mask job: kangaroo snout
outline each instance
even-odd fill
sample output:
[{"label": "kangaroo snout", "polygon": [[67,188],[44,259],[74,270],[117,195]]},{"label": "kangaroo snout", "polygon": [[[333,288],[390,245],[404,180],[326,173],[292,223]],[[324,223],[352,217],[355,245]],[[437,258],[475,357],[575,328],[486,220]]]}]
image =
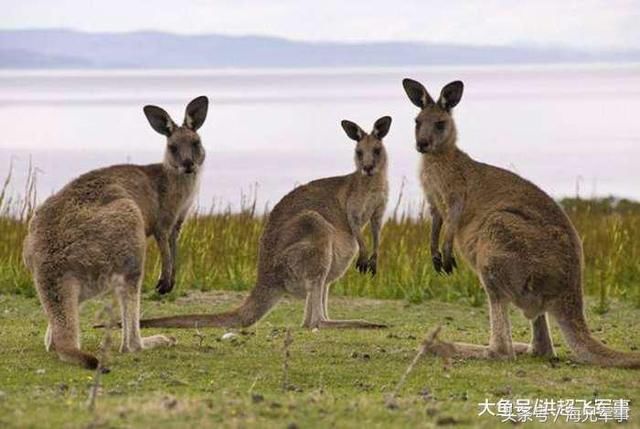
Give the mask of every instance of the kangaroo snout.
[{"label": "kangaroo snout", "polygon": [[421,153],[425,153],[430,147],[431,143],[430,141],[423,139],[422,140],[418,140],[416,143],[416,147],[417,151]]},{"label": "kangaroo snout", "polygon": [[363,166],[363,170],[367,175],[371,176],[375,167],[372,165],[366,165],[368,166]]},{"label": "kangaroo snout", "polygon": [[195,170],[195,165],[193,161],[193,160],[188,159],[182,162],[185,173],[190,174],[194,172]]}]

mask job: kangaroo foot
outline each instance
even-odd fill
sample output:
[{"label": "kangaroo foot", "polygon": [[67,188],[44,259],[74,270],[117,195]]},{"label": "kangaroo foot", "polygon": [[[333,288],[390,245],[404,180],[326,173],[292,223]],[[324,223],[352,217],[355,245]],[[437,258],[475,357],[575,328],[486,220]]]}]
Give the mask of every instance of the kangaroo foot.
[{"label": "kangaroo foot", "polygon": [[168,280],[167,279],[161,278],[156,285],[155,289],[158,293],[162,295],[171,292],[174,287],[174,283]]},{"label": "kangaroo foot", "polygon": [[[513,359],[515,356],[508,353],[493,350],[488,346],[457,342],[451,342],[445,341],[435,338],[426,348],[427,353],[444,358],[469,359],[507,360]],[[527,352],[518,346],[518,352],[522,353]]]},{"label": "kangaroo foot", "polygon": [[139,342],[133,341],[128,344],[122,344],[120,348],[120,353],[126,353],[137,352],[146,349],[150,349],[160,347],[166,347],[175,345],[177,342],[176,338],[172,336],[158,335],[152,335],[154,336],[141,337]]}]

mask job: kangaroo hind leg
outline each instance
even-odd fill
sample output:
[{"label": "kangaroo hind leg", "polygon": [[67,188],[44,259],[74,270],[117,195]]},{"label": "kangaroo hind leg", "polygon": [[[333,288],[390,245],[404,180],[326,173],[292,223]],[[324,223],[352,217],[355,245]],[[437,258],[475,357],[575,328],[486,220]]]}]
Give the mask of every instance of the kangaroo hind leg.
[{"label": "kangaroo hind leg", "polygon": [[522,354],[528,352],[529,344],[513,343],[512,338],[510,321],[508,312],[509,302],[504,293],[509,284],[500,284],[501,279],[485,271],[482,276],[482,282],[488,297],[490,312],[490,340],[488,346],[463,343],[450,343],[439,340],[434,341],[429,350],[434,354],[448,357],[463,358],[504,359],[514,359],[516,354]]},{"label": "kangaroo hind leg", "polygon": [[555,352],[546,315],[546,312],[537,317],[531,322],[532,334],[530,352],[535,356],[548,357],[550,358],[555,356]]},{"label": "kangaroo hind leg", "polygon": [[35,281],[44,310],[49,322],[45,336],[45,347],[49,350],[55,350],[60,360],[82,366],[88,369],[95,369],[98,365],[98,359],[94,356],[80,350],[79,301],[80,284],[75,278],[67,277],[61,280],[50,282]]},{"label": "kangaroo hind leg", "polygon": [[163,335],[156,335],[145,337],[141,337],[140,332],[140,301],[141,275],[134,276],[114,276],[114,291],[120,304],[122,333],[121,352],[132,352],[157,347],[174,345],[176,342],[175,338]]},{"label": "kangaroo hind leg", "polygon": [[329,284],[322,284],[321,295],[322,300],[321,307],[323,311],[323,318],[320,322],[319,328],[348,328],[371,329],[378,329],[387,328],[388,325],[371,322],[364,320],[333,320],[328,317],[328,306]]}]

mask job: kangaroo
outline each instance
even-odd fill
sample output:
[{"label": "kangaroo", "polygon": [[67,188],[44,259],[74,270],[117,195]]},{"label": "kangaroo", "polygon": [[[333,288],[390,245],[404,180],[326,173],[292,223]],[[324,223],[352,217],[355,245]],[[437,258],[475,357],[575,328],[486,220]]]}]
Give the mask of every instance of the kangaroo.
[{"label": "kangaroo", "polygon": [[96,357],[80,350],[79,327],[79,304],[112,288],[119,301],[121,312],[122,340],[120,352],[129,352],[175,344],[175,339],[162,335],[141,338],[139,329],[140,293],[146,249],[146,236],[155,236],[162,258],[162,274],[158,283],[160,293],[171,291],[175,278],[176,243],[182,223],[193,201],[205,155],[197,130],[205,121],[209,100],[202,95],[187,105],[183,126],[178,126],[164,110],[155,106],[145,106],[144,112],[153,129],[167,138],[164,163],[148,165],[117,165],[92,171],[77,178],[49,198],[39,207],[31,221],[23,250],[24,261],[33,276],[36,289],[49,323],[45,335],[45,349],[55,351],[61,360],[94,369],[99,363]]},{"label": "kangaroo", "polygon": [[[489,346],[437,341],[431,351],[438,355],[499,359],[526,353],[548,357],[555,356],[546,315],[550,314],[558,322],[560,329],[578,361],[613,367],[640,368],[640,354],[612,350],[591,336],[584,313],[582,286],[583,255],[581,241],[569,218],[554,200],[532,183],[506,170],[473,160],[456,146],[457,134],[452,109],[461,101],[464,83],[456,80],[444,86],[436,102],[421,83],[410,79],[403,79],[403,86],[411,102],[421,109],[415,121],[416,150],[422,154],[421,182],[431,209],[432,227],[430,247],[434,269],[439,272],[451,273],[456,267],[453,251],[453,244],[480,279],[489,301],[491,330]],[[530,344],[512,342],[508,307],[513,302],[531,322],[532,338]],[[441,253],[438,248],[442,225],[446,226]]]},{"label": "kangaroo", "polygon": [[[382,141],[391,126],[391,118],[386,116],[377,120],[370,134],[365,133],[357,124],[344,120],[342,126],[348,137],[356,141],[355,157],[356,171],[348,175],[320,179],[298,187],[284,197],[272,210],[260,240],[257,271],[257,284],[240,307],[222,314],[172,316],[141,321],[141,327],[247,327],[258,321],[287,293],[306,300],[302,326],[308,328],[381,328],[386,326],[362,320],[330,320],[327,309],[329,286],[344,274],[358,252],[356,267],[362,273],[376,274],[381,227],[388,196],[387,169],[387,155]],[[361,229],[370,221],[373,240],[373,252],[369,257]]]}]

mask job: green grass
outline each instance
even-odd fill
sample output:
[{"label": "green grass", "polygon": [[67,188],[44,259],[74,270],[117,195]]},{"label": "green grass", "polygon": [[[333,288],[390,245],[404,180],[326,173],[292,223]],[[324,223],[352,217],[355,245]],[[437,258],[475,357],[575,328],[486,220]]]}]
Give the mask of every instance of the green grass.
[{"label": "green grass", "polygon": [[[435,299],[448,302],[462,302],[475,306],[484,305],[485,296],[472,272],[463,265],[454,276],[439,276],[432,269],[428,243],[430,224],[426,218],[413,218],[399,214],[390,218],[383,228],[378,275],[374,278],[360,275],[353,269],[332,287],[337,295],[392,299],[402,299],[413,302]],[[619,298],[640,306],[640,207],[640,203],[624,201],[616,205],[612,200],[572,200],[562,202],[584,241],[585,265],[585,292],[599,298],[598,311],[607,312],[609,298]],[[179,253],[178,294],[190,290],[246,290],[254,287],[258,242],[264,223],[264,217],[255,214],[253,205],[248,204],[240,214],[214,213],[196,216],[186,223],[180,239]],[[0,195],[0,293],[13,293],[28,296],[35,296],[29,274],[23,266],[21,256],[22,243],[26,232],[26,220],[30,207],[22,208],[29,200],[4,202],[5,209]],[[160,269],[160,262],[153,240],[150,241],[144,285],[145,291],[152,291]]]},{"label": "green grass", "polygon": [[[28,183],[24,198],[12,198],[0,187],[0,427],[142,427],[161,423],[167,427],[365,427],[431,427],[453,424],[471,427],[496,427],[498,419],[476,416],[478,402],[508,398],[590,399],[594,397],[632,399],[632,422],[625,427],[635,427],[635,405],[640,403],[640,379],[637,371],[599,368],[572,364],[558,333],[554,332],[561,360],[557,363],[527,357],[514,362],[456,362],[447,369],[439,359],[425,358],[417,365],[401,392],[396,410],[385,407],[384,398],[391,392],[412,359],[421,339],[430,327],[444,322],[443,338],[486,343],[488,326],[485,297],[474,275],[463,264],[453,276],[437,276],[432,269],[428,250],[429,220],[394,214],[384,226],[378,276],[373,277],[351,270],[333,286],[333,294],[340,296],[330,308],[333,317],[359,317],[392,323],[394,328],[384,331],[307,331],[297,328],[302,317],[301,302],[286,300],[271,314],[233,342],[219,341],[222,330],[204,330],[201,338],[192,330],[174,331],[180,342],[175,348],[146,351],[135,355],[111,354],[111,373],[103,377],[95,413],[88,411],[85,400],[94,374],[62,363],[43,349],[45,321],[29,276],[21,261],[22,244],[35,198],[35,183]],[[159,270],[159,260],[154,243],[150,241],[144,285],[143,307],[147,316],[216,311],[238,304],[241,295],[232,291],[248,290],[254,285],[258,241],[265,219],[255,214],[254,206],[248,203],[242,213],[210,213],[189,219],[181,237],[177,290],[162,298],[152,293]],[[570,199],[561,201],[583,239],[585,255],[585,291],[588,296],[589,321],[597,336],[620,350],[639,349],[640,340],[640,204],[627,201]],[[102,333],[88,328],[102,304],[94,300],[83,310],[83,348],[97,351]],[[283,339],[286,326],[293,328],[289,377],[294,390],[282,391]],[[514,338],[521,341],[529,338],[527,323],[517,314],[514,318]],[[385,302],[353,297],[384,298]]]},{"label": "green grass", "polygon": [[[329,305],[333,317],[360,317],[392,323],[391,329],[375,331],[307,331],[298,327],[302,314],[302,302],[287,299],[262,321],[239,334],[239,341],[221,341],[222,329],[203,329],[201,338],[192,330],[172,330],[180,342],[174,348],[149,350],[124,356],[115,350],[120,333],[114,333],[114,349],[108,358],[111,373],[103,375],[94,413],[87,410],[87,400],[94,373],[59,362],[54,354],[45,353],[42,340],[46,323],[36,299],[6,294],[0,297],[0,427],[254,427],[258,428],[313,427],[435,427],[453,423],[466,427],[498,427],[496,417],[477,417],[478,404],[484,400],[549,398],[558,399],[626,398],[631,400],[631,421],[624,427],[639,427],[637,406],[640,402],[640,378],[637,371],[600,368],[570,363],[568,351],[556,329],[553,333],[560,359],[555,363],[529,356],[512,362],[456,361],[446,368],[440,358],[424,357],[409,376],[393,410],[384,403],[417,351],[419,343],[429,328],[443,322],[442,339],[486,343],[488,322],[487,310],[457,303],[425,302],[420,304],[352,298],[333,298]],[[621,350],[640,348],[640,309],[612,299],[610,312],[604,315],[591,310],[598,303],[591,299],[588,316],[595,335]],[[143,308],[147,316],[203,311],[218,311],[238,304],[242,294],[231,292],[192,292],[171,302],[144,299]],[[96,351],[102,332],[89,327],[102,303],[93,300],[82,311],[84,349]],[[284,334],[289,326],[294,340],[289,349],[289,391],[282,390]],[[517,313],[513,313],[514,339],[522,341],[529,338],[527,322]]]}]

